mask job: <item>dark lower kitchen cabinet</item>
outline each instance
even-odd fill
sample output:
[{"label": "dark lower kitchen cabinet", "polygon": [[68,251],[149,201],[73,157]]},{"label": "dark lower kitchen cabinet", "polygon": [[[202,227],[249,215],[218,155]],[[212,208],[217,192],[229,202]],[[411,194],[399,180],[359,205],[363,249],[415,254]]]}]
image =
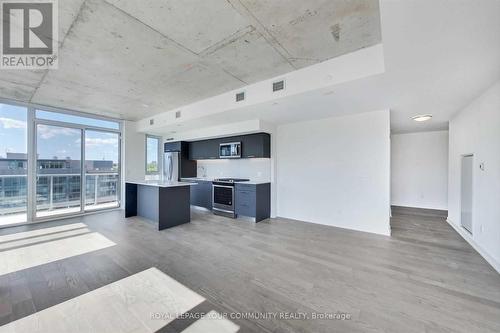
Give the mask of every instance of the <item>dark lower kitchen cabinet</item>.
[{"label": "dark lower kitchen cabinet", "polygon": [[245,216],[254,218],[257,223],[270,217],[271,203],[271,190],[270,183],[256,184],[237,183],[235,186],[235,213],[239,216]]},{"label": "dark lower kitchen cabinet", "polygon": [[190,203],[195,206],[202,207],[211,210],[212,208],[212,182],[210,181],[195,180],[196,185],[191,186]]},{"label": "dark lower kitchen cabinet", "polygon": [[270,135],[266,133],[260,133],[256,134],[246,135],[242,137],[242,158],[270,158]]}]

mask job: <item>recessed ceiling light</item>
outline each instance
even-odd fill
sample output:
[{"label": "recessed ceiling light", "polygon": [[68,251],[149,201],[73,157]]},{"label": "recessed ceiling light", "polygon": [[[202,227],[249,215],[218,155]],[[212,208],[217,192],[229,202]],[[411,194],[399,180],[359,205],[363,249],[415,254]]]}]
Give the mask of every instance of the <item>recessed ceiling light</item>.
[{"label": "recessed ceiling light", "polygon": [[428,114],[424,115],[419,115],[412,117],[413,120],[418,122],[422,122],[427,121],[431,119],[432,119],[432,115]]}]

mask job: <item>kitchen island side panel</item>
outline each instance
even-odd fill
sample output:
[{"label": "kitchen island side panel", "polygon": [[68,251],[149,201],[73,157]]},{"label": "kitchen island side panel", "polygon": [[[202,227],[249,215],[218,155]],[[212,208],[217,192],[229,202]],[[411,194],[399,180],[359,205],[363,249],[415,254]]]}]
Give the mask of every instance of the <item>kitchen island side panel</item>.
[{"label": "kitchen island side panel", "polygon": [[191,218],[190,203],[190,186],[178,186],[180,187],[159,188],[159,210],[157,210],[159,213],[159,230],[161,230],[190,222]]},{"label": "kitchen island side panel", "polygon": [[153,221],[159,221],[159,188],[154,186],[150,186],[138,185],[137,196],[137,215],[144,217]]},{"label": "kitchen island side panel", "polygon": [[136,184],[126,183],[125,188],[125,216],[126,218],[130,217],[137,216],[137,189],[138,185]]}]

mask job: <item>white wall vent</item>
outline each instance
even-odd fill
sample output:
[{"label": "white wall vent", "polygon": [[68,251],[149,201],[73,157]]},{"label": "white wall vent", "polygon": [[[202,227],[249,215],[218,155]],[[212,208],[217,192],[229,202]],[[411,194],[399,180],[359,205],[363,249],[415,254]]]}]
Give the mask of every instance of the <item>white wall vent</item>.
[{"label": "white wall vent", "polygon": [[273,92],[280,91],[280,90],[284,90],[285,88],[285,84],[284,80],[280,80],[280,81],[273,82]]}]

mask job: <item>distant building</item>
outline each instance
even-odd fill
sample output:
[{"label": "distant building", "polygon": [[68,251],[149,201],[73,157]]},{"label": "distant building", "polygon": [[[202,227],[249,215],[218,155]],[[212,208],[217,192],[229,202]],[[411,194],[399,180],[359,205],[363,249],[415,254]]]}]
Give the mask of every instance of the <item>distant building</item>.
[{"label": "distant building", "polygon": [[[38,174],[80,174],[80,160],[73,160],[69,158],[61,159],[52,158],[54,159],[38,159]],[[0,175],[24,175],[27,171],[27,154],[19,153],[7,153],[6,158],[0,158]],[[85,166],[87,173],[92,173],[113,172],[117,171],[117,166],[112,160],[85,160]]]},{"label": "distant building", "polygon": [[[51,158],[53,159],[37,159],[37,209],[47,209],[76,206],[80,201],[81,165],[80,160]],[[27,154],[19,153],[7,153],[5,158],[0,158],[0,215],[26,211],[27,193]],[[86,180],[85,192],[86,196],[86,204],[95,204],[116,201],[119,178],[117,164],[109,160],[85,160]]]}]

